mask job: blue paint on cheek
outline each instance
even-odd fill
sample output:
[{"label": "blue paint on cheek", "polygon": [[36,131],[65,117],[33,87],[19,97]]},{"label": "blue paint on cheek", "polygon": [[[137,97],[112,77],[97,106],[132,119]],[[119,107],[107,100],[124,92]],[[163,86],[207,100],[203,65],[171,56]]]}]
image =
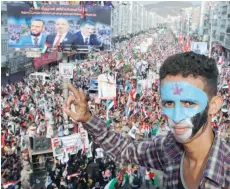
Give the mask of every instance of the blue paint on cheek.
[{"label": "blue paint on cheek", "polygon": [[[162,86],[161,91],[161,100],[164,101],[170,101],[174,102],[175,107],[171,108],[162,107],[163,112],[171,119],[175,122],[178,123],[183,120],[192,117],[198,113],[204,111],[206,107],[208,102],[208,98],[205,92],[191,84],[186,82],[167,82]],[[189,101],[198,104],[197,106],[193,107],[184,107],[181,102],[182,101]]]}]

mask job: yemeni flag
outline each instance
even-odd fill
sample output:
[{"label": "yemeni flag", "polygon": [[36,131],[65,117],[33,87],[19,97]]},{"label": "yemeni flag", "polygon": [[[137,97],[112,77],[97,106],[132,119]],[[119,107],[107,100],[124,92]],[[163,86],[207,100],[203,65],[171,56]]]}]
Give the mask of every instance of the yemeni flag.
[{"label": "yemeni flag", "polygon": [[38,9],[40,6],[40,2],[36,1],[33,1],[33,5],[35,9]]},{"label": "yemeni flag", "polygon": [[41,53],[45,53],[48,48],[49,48],[49,44],[45,42],[42,47],[41,52]]},{"label": "yemeni flag", "polygon": [[111,180],[104,188],[105,189],[114,189],[115,187],[116,182],[117,184],[118,178],[115,178]]}]

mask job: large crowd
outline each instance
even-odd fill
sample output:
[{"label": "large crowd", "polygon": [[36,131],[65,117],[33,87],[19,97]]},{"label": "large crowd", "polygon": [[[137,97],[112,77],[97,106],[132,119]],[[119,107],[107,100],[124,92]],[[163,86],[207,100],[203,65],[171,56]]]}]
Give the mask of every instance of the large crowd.
[{"label": "large crowd", "polygon": [[[101,52],[88,55],[88,59],[77,65],[74,71],[74,76],[71,81],[76,87],[81,88],[88,94],[88,103],[91,111],[106,121],[106,123],[114,132],[118,132],[131,140],[140,140],[153,138],[157,135],[166,135],[168,131],[167,123],[162,115],[159,100],[157,65],[169,56],[183,51],[182,45],[177,43],[171,33],[166,30],[155,30],[155,29],[139,35],[116,43],[114,52]],[[1,91],[1,118],[1,149],[2,157],[1,161],[2,173],[1,183],[3,188],[13,187],[26,189],[39,182],[39,180],[31,181],[30,175],[33,171],[29,157],[30,153],[29,151],[33,151],[33,138],[45,136],[44,137],[48,138],[68,136],[78,132],[78,128],[81,123],[66,125],[62,109],[64,101],[62,90],[62,79],[59,73],[58,66],[53,66],[48,70],[46,67],[43,71],[51,74],[53,79],[49,82],[44,84],[37,80],[30,81],[28,76],[24,78],[20,81],[2,86]],[[135,165],[122,165],[114,162],[112,158],[107,156],[100,147],[94,144],[89,135],[89,141],[92,145],[92,156],[90,156],[82,149],[76,154],[68,156],[68,161],[63,161],[57,158],[48,158],[40,160],[40,164],[44,163],[47,174],[43,188],[51,189],[56,188],[75,188],[82,189],[93,188],[98,189],[114,182],[114,188],[139,188],[142,183],[149,189],[152,183],[155,187],[160,187],[160,180],[158,172],[155,170]],[[225,61],[221,64],[217,62],[221,70],[219,85],[219,93],[224,97],[224,103],[220,113],[213,118],[213,126],[227,143],[229,140],[228,132],[229,127],[230,109],[229,86],[230,79],[229,68],[229,62]],[[102,100],[98,101],[97,97],[89,92],[91,77],[97,77],[100,73],[116,73],[117,90],[116,103],[110,110],[107,115],[106,102]],[[149,37],[154,39],[146,52],[141,52],[138,48],[140,41],[147,41]],[[138,80],[148,79],[149,83],[133,96],[132,91],[138,87]],[[21,139],[27,135],[30,141],[28,146],[24,146]],[[132,97],[132,101],[128,103],[130,94]]]}]

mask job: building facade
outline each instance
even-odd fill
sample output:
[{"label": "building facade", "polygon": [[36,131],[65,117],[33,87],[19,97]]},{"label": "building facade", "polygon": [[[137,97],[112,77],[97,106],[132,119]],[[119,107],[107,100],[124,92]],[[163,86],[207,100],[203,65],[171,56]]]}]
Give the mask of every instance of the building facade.
[{"label": "building facade", "polygon": [[162,24],[164,23],[164,19],[153,12],[149,11],[141,4],[137,2],[133,1],[114,1],[113,4],[115,8],[113,9],[112,10],[112,28],[113,36],[125,35],[131,33],[136,33],[140,31],[146,30],[150,28],[157,27],[157,25]]},{"label": "building facade", "polygon": [[221,55],[223,54],[229,61],[230,59],[230,2],[228,1],[217,1],[213,2],[202,2],[201,8],[200,29],[200,40],[208,42],[211,47],[218,50],[220,56]]},{"label": "building facade", "polygon": [[[137,2],[133,1],[114,1],[113,4],[114,8],[112,8],[111,21],[112,33],[113,37],[117,36],[130,34],[133,33],[137,33],[141,31],[146,30],[150,28],[156,27],[164,23],[164,19],[152,12],[146,10],[145,6]],[[32,67],[33,63],[33,59],[31,57],[30,59],[26,57],[24,52],[20,52],[8,47],[8,36],[9,31],[7,25],[7,2],[1,1],[1,40],[1,44],[2,48],[1,55],[1,63],[2,73],[1,77],[3,82],[5,82],[9,80],[14,81],[14,76],[17,75],[21,77],[29,72],[35,71]],[[27,65],[31,64],[31,68],[23,69],[23,65]],[[63,2],[60,4],[68,4],[68,2]],[[21,1],[16,3],[26,3]],[[14,1],[10,2],[14,4]],[[58,2],[53,2],[58,4]]]},{"label": "building facade", "polygon": [[31,58],[27,58],[23,52],[18,52],[12,49],[13,48],[8,48],[8,32],[7,21],[7,3],[6,1],[2,2],[1,0],[1,50],[1,84],[4,85],[11,81],[15,81],[24,76],[24,75],[29,73],[29,71],[33,70],[33,59]]}]

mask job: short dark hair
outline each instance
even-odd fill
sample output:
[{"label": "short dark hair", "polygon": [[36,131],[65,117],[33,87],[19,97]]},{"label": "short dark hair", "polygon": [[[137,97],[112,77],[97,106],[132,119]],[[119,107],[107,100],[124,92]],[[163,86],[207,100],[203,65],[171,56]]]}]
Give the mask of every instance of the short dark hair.
[{"label": "short dark hair", "polygon": [[95,26],[95,23],[92,21],[89,20],[82,22],[80,26],[80,27],[84,27],[86,25],[90,25]]},{"label": "short dark hair", "polygon": [[205,85],[205,89],[209,97],[215,96],[217,93],[218,76],[219,74],[217,66],[215,60],[204,55],[197,54],[191,51],[189,52],[188,52],[176,54],[167,58],[163,63],[160,69],[159,76],[160,74],[160,81],[161,81],[168,75],[180,75],[180,74],[184,77],[189,77],[187,76],[191,75],[196,78],[196,77],[200,76],[204,79],[206,83]]},{"label": "short dark hair", "polygon": [[39,19],[34,19],[31,21],[31,25],[33,21],[39,21],[43,23],[43,27],[45,24],[45,22],[43,20]]}]

